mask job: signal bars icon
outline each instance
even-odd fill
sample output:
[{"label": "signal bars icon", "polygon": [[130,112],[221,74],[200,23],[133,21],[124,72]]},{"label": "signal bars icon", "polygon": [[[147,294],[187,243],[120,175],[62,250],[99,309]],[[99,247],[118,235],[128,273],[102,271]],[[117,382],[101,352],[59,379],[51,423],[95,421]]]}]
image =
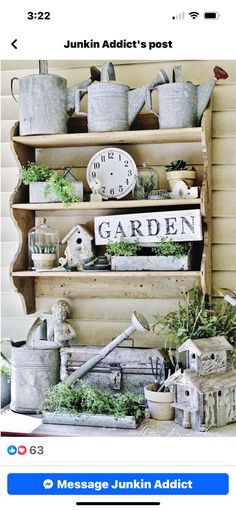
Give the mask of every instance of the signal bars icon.
[{"label": "signal bars icon", "polygon": [[179,13],[179,14],[172,17],[173,20],[178,20],[185,19],[185,13],[183,12],[181,13]]}]

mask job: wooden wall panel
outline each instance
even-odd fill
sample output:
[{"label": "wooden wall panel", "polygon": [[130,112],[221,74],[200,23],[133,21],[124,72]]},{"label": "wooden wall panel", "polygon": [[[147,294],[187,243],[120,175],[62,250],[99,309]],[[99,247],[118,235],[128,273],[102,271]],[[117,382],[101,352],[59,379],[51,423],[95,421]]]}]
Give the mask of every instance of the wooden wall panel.
[{"label": "wooden wall panel", "polygon": [[227,244],[227,243],[234,244],[236,243],[236,218],[213,218],[212,225],[213,229],[212,238],[212,242],[214,243]]},{"label": "wooden wall panel", "polygon": [[212,215],[213,217],[222,216],[235,216],[235,222],[236,220],[236,188],[231,190],[227,190],[213,191],[212,194]]},{"label": "wooden wall panel", "polygon": [[212,170],[212,188],[215,189],[223,189],[221,190],[236,188],[236,162],[235,164],[229,165],[213,165]]},{"label": "wooden wall panel", "polygon": [[221,270],[236,271],[236,244],[214,244],[212,247],[212,267],[216,272],[216,270],[221,271]]}]

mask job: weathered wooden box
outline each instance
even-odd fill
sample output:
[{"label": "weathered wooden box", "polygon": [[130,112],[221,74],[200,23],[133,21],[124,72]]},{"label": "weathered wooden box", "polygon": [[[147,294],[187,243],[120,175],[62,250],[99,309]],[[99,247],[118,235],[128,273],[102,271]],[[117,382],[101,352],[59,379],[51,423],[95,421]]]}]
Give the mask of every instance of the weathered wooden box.
[{"label": "weathered wooden box", "polygon": [[111,270],[114,271],[185,271],[191,269],[191,258],[189,254],[180,258],[175,258],[172,256],[111,256]]},{"label": "weathered wooden box", "polygon": [[[158,354],[161,356],[157,349],[149,348],[123,347],[118,347],[112,352],[90,372],[83,377],[83,382],[93,385],[101,390],[109,393],[120,392],[132,392],[144,396],[144,387],[152,382],[153,378],[151,367],[150,358],[153,358],[154,364]],[[94,346],[82,346],[78,347],[67,347],[61,348],[61,377],[63,379],[99,352],[102,347]],[[161,360],[159,365],[161,367]]]},{"label": "weathered wooden box", "polygon": [[43,423],[51,424],[64,425],[73,425],[95,427],[117,428],[120,429],[136,429],[139,425],[133,416],[116,417],[111,415],[107,415],[97,414],[97,415],[86,413],[71,414],[67,413],[59,414],[60,413],[43,412]]}]

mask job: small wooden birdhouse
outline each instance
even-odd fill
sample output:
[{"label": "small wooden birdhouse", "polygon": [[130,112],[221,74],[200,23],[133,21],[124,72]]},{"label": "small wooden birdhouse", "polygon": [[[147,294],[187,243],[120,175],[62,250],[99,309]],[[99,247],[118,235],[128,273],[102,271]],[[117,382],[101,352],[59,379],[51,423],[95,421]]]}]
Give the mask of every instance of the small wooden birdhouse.
[{"label": "small wooden birdhouse", "polygon": [[95,253],[94,244],[94,235],[90,231],[85,225],[77,225],[70,230],[70,231],[64,238],[62,241],[62,244],[67,244],[65,252],[65,259],[59,261],[64,265],[71,267],[77,267],[81,270],[84,265],[94,259],[94,251]]},{"label": "small wooden birdhouse", "polygon": [[181,347],[177,350],[180,352],[186,352],[186,368],[193,369],[200,375],[206,375],[214,373],[220,373],[226,371],[227,367],[227,351],[232,349],[232,347],[228,341],[222,336],[193,340],[189,339],[181,345]]}]

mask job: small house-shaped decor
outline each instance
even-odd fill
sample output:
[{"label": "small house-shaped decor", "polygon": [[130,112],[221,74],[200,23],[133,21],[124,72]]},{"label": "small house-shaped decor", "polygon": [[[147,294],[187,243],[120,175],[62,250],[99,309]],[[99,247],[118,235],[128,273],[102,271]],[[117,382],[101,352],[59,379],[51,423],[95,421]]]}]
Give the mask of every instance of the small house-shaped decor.
[{"label": "small house-shaped decor", "polygon": [[215,337],[197,340],[188,340],[179,348],[179,352],[186,352],[186,364],[187,368],[183,371],[179,370],[169,377],[165,382],[166,387],[174,386],[175,400],[173,406],[175,409],[175,422],[184,427],[200,431],[205,431],[211,427],[220,427],[236,421],[236,371],[229,368],[227,364],[227,351],[232,349],[230,343],[223,337]]},{"label": "small house-shaped decor", "polygon": [[91,262],[95,258],[94,251],[94,235],[90,231],[85,225],[75,225],[70,231],[64,238],[62,241],[62,244],[67,244],[67,246],[64,253],[65,257],[59,260],[62,266],[77,267],[80,271],[84,266],[85,264]]}]

